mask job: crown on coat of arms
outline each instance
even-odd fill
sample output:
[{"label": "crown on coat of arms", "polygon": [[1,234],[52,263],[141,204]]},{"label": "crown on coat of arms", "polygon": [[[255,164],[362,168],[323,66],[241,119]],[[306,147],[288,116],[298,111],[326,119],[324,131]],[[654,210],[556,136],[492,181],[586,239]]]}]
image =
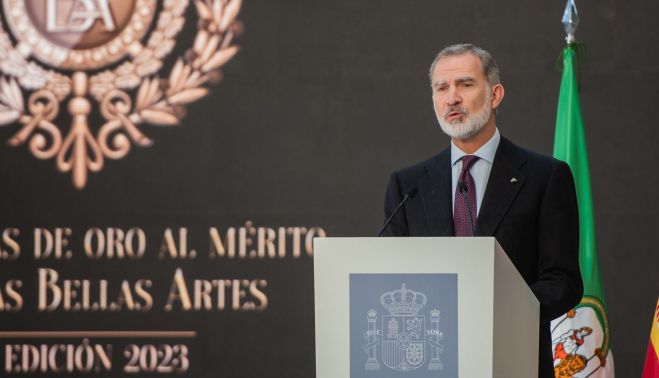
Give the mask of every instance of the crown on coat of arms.
[{"label": "crown on coat of arms", "polygon": [[419,310],[425,306],[427,302],[427,298],[425,294],[417,292],[407,289],[404,283],[403,283],[400,290],[396,290],[384,293],[380,299],[381,304],[389,311],[391,315],[415,315]]}]

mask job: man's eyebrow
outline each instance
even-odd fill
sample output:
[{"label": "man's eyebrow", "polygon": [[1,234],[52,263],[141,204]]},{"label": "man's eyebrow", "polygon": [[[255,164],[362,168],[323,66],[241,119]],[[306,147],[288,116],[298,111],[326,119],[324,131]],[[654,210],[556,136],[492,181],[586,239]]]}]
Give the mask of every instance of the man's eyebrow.
[{"label": "man's eyebrow", "polygon": [[[471,83],[475,82],[475,78],[467,76],[468,77],[461,77],[455,80],[455,84],[458,84]],[[434,88],[435,87],[448,84],[446,80],[441,80],[443,81],[437,81],[433,83]]]},{"label": "man's eyebrow", "polygon": [[456,84],[461,84],[473,82],[476,80],[472,77],[462,77],[455,80]]}]

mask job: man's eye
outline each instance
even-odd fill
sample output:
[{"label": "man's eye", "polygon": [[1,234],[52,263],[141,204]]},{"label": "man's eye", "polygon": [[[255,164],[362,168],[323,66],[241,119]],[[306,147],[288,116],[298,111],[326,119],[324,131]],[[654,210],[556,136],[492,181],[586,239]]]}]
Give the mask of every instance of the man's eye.
[{"label": "man's eye", "polygon": [[445,86],[439,86],[441,87],[436,87],[436,90],[439,92],[443,92],[447,90],[449,88]]}]

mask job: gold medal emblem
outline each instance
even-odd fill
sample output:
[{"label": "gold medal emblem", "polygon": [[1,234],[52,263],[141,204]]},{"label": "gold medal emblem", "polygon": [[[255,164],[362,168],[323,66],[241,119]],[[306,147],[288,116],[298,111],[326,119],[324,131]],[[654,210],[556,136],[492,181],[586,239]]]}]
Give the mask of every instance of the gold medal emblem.
[{"label": "gold medal emblem", "polygon": [[[11,146],[26,144],[34,156],[40,159],[55,159],[57,170],[71,172],[75,188],[84,188],[89,172],[101,171],[106,159],[122,159],[134,145],[147,146],[153,143],[140,129],[141,124],[175,125],[180,122],[186,105],[208,95],[207,84],[219,77],[219,69],[239,51],[232,39],[241,28],[236,18],[241,6],[241,0],[195,0],[194,4],[199,18],[198,29],[193,45],[183,57],[179,57],[168,75],[159,78],[164,59],[173,51],[177,36],[184,26],[189,0],[2,0],[4,20],[0,20],[0,125],[20,124],[19,131],[8,141]],[[67,130],[56,125],[61,105],[65,105],[73,120]],[[104,120],[95,133],[90,130],[88,116],[97,110]]]}]

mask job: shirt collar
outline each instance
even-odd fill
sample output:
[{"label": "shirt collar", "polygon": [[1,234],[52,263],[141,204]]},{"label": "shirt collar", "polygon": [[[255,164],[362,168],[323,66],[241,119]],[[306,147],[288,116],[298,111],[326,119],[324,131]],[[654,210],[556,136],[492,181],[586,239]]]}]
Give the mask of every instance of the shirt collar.
[{"label": "shirt collar", "polygon": [[[478,156],[481,159],[486,161],[491,164],[493,164],[494,159],[500,140],[500,134],[498,128],[496,128],[495,133],[488,141],[475,152],[472,155]],[[451,141],[451,162],[454,166],[463,156],[468,155],[458,147]]]}]

